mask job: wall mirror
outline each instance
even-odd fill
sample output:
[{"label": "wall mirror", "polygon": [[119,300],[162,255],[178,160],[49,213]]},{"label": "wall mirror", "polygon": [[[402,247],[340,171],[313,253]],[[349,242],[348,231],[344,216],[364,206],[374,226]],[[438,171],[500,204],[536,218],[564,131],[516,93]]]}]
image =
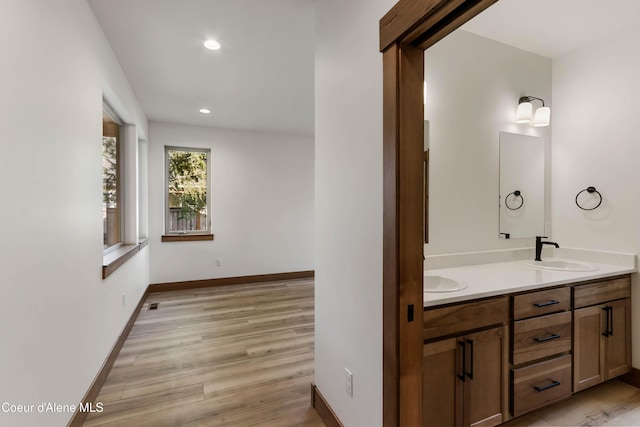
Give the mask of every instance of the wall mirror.
[{"label": "wall mirror", "polygon": [[500,132],[499,139],[500,150],[499,169],[499,229],[500,237],[508,239],[534,237],[544,234],[545,194],[545,147],[544,138],[540,137],[504,132]]},{"label": "wall mirror", "polygon": [[429,120],[424,120],[424,142],[423,147],[424,151],[423,156],[423,190],[424,194],[423,199],[423,225],[424,243],[428,243],[429,237],[429,205],[428,201],[429,195]]}]

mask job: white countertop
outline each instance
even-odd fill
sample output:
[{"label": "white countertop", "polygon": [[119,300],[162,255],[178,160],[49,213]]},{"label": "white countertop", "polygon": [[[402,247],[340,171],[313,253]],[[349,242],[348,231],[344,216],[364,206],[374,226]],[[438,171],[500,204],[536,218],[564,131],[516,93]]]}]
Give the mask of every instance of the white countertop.
[{"label": "white countertop", "polygon": [[468,283],[468,288],[459,291],[436,293],[424,293],[424,308],[438,305],[464,301],[536,289],[589,280],[602,278],[631,273],[636,271],[635,267],[588,262],[600,269],[596,271],[566,271],[537,269],[527,264],[533,261],[515,261],[428,270],[424,274],[440,276]]}]

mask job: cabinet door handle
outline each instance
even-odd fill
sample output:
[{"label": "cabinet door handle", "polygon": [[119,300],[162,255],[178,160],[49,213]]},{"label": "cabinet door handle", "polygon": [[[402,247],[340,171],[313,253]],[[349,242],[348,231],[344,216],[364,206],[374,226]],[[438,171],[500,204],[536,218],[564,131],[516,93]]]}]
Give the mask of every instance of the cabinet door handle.
[{"label": "cabinet door handle", "polygon": [[551,335],[541,338],[534,338],[535,341],[539,343],[541,343],[560,338],[560,335],[555,334],[551,334]]},{"label": "cabinet door handle", "polygon": [[534,386],[534,388],[537,392],[541,392],[548,389],[558,386],[561,384],[559,381],[551,380],[552,381],[551,384],[547,385],[542,387]]},{"label": "cabinet door handle", "polygon": [[611,308],[612,307],[606,306],[601,309],[606,312],[605,313],[606,317],[606,321],[605,332],[602,333],[603,336],[608,337],[611,335],[610,330],[610,317],[609,313]]},{"label": "cabinet door handle", "polygon": [[538,308],[552,305],[561,303],[557,300],[552,300],[542,303],[534,303],[533,305]]},{"label": "cabinet door handle", "polygon": [[469,352],[470,368],[467,372],[466,374],[469,379],[473,379],[474,367],[474,344],[473,340],[467,339],[466,341],[469,346]]},{"label": "cabinet door handle", "polygon": [[458,341],[458,345],[462,347],[461,354],[461,365],[460,374],[458,374],[458,378],[464,382],[465,382],[465,378],[466,356],[466,345],[464,341]]},{"label": "cabinet door handle", "polygon": [[609,308],[608,312],[609,316],[609,336],[613,336],[613,307],[607,307]]}]

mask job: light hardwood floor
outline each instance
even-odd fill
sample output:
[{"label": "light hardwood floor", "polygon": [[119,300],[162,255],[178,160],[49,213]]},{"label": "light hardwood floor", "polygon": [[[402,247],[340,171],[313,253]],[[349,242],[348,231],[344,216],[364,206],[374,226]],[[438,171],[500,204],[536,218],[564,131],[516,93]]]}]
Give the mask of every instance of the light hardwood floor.
[{"label": "light hardwood floor", "polygon": [[[89,415],[84,426],[272,426],[276,427],[297,426],[315,427],[323,425],[316,412],[310,408],[310,384],[313,380],[314,364],[314,314],[313,279],[264,284],[238,285],[150,294],[97,399],[104,404],[104,412]],[[149,310],[149,303],[159,302],[158,310]]]},{"label": "light hardwood floor", "polygon": [[640,427],[640,389],[617,380],[615,380],[576,394],[566,400],[530,413],[502,425],[506,427],[512,427],[585,426],[630,427]]}]

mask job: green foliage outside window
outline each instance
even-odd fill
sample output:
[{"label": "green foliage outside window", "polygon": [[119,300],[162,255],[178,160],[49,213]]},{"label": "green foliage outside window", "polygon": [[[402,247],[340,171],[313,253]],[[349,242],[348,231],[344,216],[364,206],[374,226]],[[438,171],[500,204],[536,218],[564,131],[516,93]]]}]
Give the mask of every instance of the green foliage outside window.
[{"label": "green foliage outside window", "polygon": [[180,208],[179,219],[191,219],[202,215],[206,215],[207,197],[207,153],[203,152],[169,150],[169,208]]},{"label": "green foliage outside window", "polygon": [[117,172],[118,168],[117,161],[117,141],[115,137],[104,136],[102,148],[103,148],[103,202],[106,208],[113,208],[117,206],[118,199],[117,190],[117,186],[118,182],[117,177]]}]

